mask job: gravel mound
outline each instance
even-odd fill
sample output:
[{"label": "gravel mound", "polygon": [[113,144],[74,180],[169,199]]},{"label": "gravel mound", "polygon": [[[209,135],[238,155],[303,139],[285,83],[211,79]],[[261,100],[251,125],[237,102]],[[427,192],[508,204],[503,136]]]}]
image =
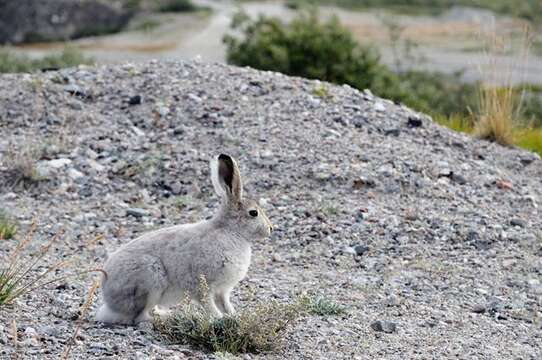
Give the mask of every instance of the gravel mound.
[{"label": "gravel mound", "polygon": [[[221,151],[238,157],[248,193],[260,199],[276,229],[271,239],[254,243],[252,267],[233,297],[237,309],[271,299],[286,301],[303,291],[320,294],[346,307],[348,314],[328,317],[309,316],[289,333],[281,353],[245,356],[241,358],[275,359],[542,358],[542,256],[542,161],[535,154],[473,139],[438,126],[427,117],[405,107],[350,88],[224,65],[193,62],[151,62],[144,64],[72,69],[35,75],[1,75],[0,84],[0,205],[19,221],[22,234],[34,218],[39,225],[32,247],[42,245],[61,229],[65,231],[45,261],[50,264],[64,258],[72,262],[63,272],[100,267],[108,252],[147,230],[209,217],[218,203],[209,180],[208,158]],[[14,306],[0,308],[0,358],[9,357],[17,350],[21,359],[57,359],[71,338],[94,275],[90,274],[50,286],[19,299]],[[184,346],[171,345],[156,336],[149,325],[134,327],[105,327],[91,321],[99,302],[98,295],[83,320],[71,358],[113,357],[131,359],[199,359],[215,357]],[[21,176],[20,163],[29,156],[34,161],[33,182]],[[0,255],[7,255],[15,240],[0,241]],[[10,323],[16,321],[18,344],[15,350]]]}]

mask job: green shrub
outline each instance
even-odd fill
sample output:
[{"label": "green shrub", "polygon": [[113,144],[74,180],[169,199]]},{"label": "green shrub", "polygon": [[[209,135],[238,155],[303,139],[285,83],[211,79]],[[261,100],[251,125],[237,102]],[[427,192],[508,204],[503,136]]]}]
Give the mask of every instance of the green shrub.
[{"label": "green shrub", "polygon": [[392,87],[384,88],[377,88],[373,90],[377,95],[400,102],[419,111],[433,115],[439,114],[447,116],[452,116],[456,114],[467,115],[477,106],[476,98],[477,90],[477,85],[462,82],[459,78],[459,74],[428,73],[419,71],[408,71],[403,73],[397,74],[397,78]]},{"label": "green shrub", "polygon": [[84,56],[81,52],[74,48],[70,47],[66,47],[59,53],[45,56],[39,59],[31,59],[24,55],[18,55],[6,49],[0,49],[0,73],[27,73],[37,71],[44,69],[72,67],[82,64],[92,64],[93,60]]},{"label": "green shrub", "polygon": [[240,32],[244,35],[240,37],[232,35],[225,36],[224,41],[227,46],[227,59],[230,63],[241,66],[248,66],[258,69],[275,71],[290,75],[299,76],[311,79],[318,79],[343,84],[349,84],[359,89],[374,87],[386,87],[392,84],[393,75],[379,62],[379,54],[374,48],[359,45],[348,30],[342,26],[337,19],[333,18],[326,22],[321,22],[315,12],[304,12],[287,24],[283,24],[279,19],[261,16],[253,21],[243,14],[237,14],[232,23],[232,29]]}]

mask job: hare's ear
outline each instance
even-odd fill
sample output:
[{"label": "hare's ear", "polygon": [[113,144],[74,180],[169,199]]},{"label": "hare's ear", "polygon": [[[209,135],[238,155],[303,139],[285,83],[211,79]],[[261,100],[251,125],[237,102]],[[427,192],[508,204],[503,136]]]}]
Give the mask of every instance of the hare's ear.
[{"label": "hare's ear", "polygon": [[237,164],[233,157],[221,153],[219,156],[211,161],[211,172],[212,182],[216,193],[225,200],[234,201],[241,201],[243,194],[241,175]]}]

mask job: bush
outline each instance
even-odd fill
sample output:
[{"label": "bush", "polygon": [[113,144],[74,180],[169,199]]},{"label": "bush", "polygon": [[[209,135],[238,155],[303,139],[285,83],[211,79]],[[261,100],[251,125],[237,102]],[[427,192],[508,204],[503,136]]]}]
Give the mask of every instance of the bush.
[{"label": "bush", "polygon": [[394,82],[394,86],[387,88],[377,88],[373,90],[377,95],[403,103],[417,110],[434,116],[439,115],[453,116],[459,114],[466,117],[477,105],[476,101],[477,85],[464,83],[459,80],[459,74],[451,75],[439,73],[429,73],[418,71],[408,71],[403,73],[397,74],[397,81]]},{"label": "bush", "polygon": [[248,66],[258,69],[275,71],[290,75],[299,76],[311,79],[319,79],[336,83],[345,83],[360,89],[375,87],[384,88],[392,84],[393,76],[386,68],[380,64],[378,52],[374,48],[359,45],[347,29],[340,25],[337,19],[333,18],[326,22],[321,22],[314,11],[301,14],[288,24],[284,24],[278,19],[261,16],[252,22],[245,14],[237,14],[232,23],[232,29],[239,31],[245,36],[241,38],[229,34],[223,39],[227,46],[227,59],[230,63],[241,66]]},{"label": "bush", "polygon": [[244,311],[234,315],[221,318],[211,318],[199,308],[192,306],[184,306],[182,310],[164,319],[155,316],[154,323],[154,328],[170,341],[183,344],[187,343],[201,349],[213,352],[225,352],[233,354],[244,353],[259,353],[271,351],[279,347],[282,339],[289,325],[301,316],[302,308],[299,302],[288,304],[280,304],[276,302],[272,302],[265,304],[260,304],[254,309]]},{"label": "bush", "polygon": [[[302,316],[311,315],[325,316],[345,314],[345,308],[326,298],[303,295],[292,302],[282,304],[275,301],[259,304],[253,309],[248,309],[234,315],[227,315],[222,318],[211,318],[203,311],[201,307],[186,305],[179,311],[166,318],[154,317],[154,326],[157,331],[174,343],[189,344],[201,349],[213,352],[224,352],[232,354],[245,353],[257,353],[268,352],[279,348],[282,340],[289,327]],[[204,295],[207,290],[206,284],[199,289]]]}]

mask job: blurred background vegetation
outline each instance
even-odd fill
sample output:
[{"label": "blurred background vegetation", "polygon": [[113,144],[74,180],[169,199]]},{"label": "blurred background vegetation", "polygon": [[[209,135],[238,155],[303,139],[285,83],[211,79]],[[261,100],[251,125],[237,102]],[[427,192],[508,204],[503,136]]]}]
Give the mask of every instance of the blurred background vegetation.
[{"label": "blurred background vegetation", "polygon": [[[288,0],[284,1],[122,0],[107,2],[95,0],[101,6],[111,6],[112,17],[101,19],[103,27],[92,17],[93,28],[67,32],[60,26],[55,27],[45,24],[43,31],[36,36],[34,28],[27,37],[9,38],[8,29],[0,27],[0,41],[4,36],[6,46],[0,50],[0,72],[27,72],[49,70],[82,64],[140,61],[150,58],[192,58],[197,55],[208,61],[220,61],[340,84],[348,84],[361,90],[368,88],[377,95],[401,103],[432,116],[434,120],[453,129],[506,145],[518,145],[542,154],[542,70],[542,0]],[[24,5],[22,0],[16,9],[24,16]],[[74,8],[68,14],[89,10]],[[24,34],[24,27],[18,25],[18,34]]]}]

